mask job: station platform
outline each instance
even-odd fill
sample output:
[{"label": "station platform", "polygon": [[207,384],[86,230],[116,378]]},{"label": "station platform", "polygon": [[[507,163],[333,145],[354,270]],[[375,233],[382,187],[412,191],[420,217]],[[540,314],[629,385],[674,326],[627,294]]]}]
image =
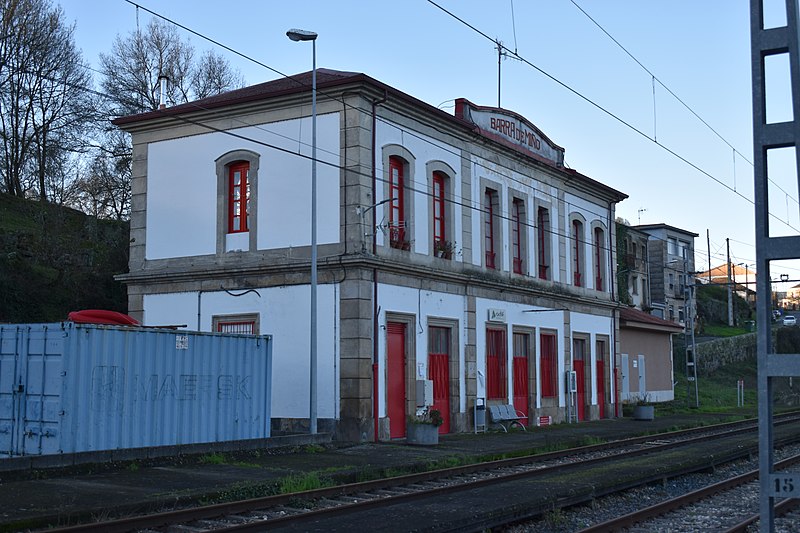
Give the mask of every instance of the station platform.
[{"label": "station platform", "polygon": [[437,446],[411,446],[400,440],[389,443],[333,443],[327,435],[297,435],[271,438],[270,447],[236,453],[218,454],[184,455],[153,460],[87,464],[65,468],[42,468],[19,470],[0,469],[0,531],[15,531],[73,524],[78,520],[105,519],[127,513],[140,513],[159,510],[186,502],[215,502],[231,496],[252,497],[263,495],[258,490],[288,477],[317,473],[345,483],[365,479],[452,458],[484,458],[497,455],[551,450],[722,422],[732,421],[733,414],[696,414],[657,416],[653,421],[640,421],[624,418],[529,428],[525,431],[518,430],[442,435]]}]

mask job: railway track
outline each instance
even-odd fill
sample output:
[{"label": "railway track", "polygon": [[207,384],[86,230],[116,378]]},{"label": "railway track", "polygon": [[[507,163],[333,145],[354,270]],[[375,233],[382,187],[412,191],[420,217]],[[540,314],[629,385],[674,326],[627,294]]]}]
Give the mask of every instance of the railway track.
[{"label": "railway track", "polygon": [[[757,468],[742,474],[736,475],[704,487],[635,511],[611,520],[608,520],[580,530],[580,533],[594,533],[629,530],[642,531],[695,530],[708,530],[711,525],[715,531],[724,531],[730,533],[743,533],[758,523],[759,518],[758,514],[749,514],[749,506],[757,509],[759,486],[758,482],[759,472]],[[784,500],[776,506],[776,516],[782,516],[800,506],[798,500]],[[800,463],[800,454],[796,454],[775,464],[777,469],[784,469]]]},{"label": "railway track", "polygon": [[[755,433],[755,421],[745,421],[646,437],[639,437],[563,451],[465,466],[304,492],[180,510],[59,529],[49,531],[165,531],[177,525],[188,531],[228,531],[301,530],[318,527],[328,531],[347,530],[351,519],[363,524],[373,521],[376,528],[404,530],[408,520],[417,519],[439,530],[446,530],[454,523],[460,531],[471,525],[478,529],[501,525],[533,516],[555,506],[575,504],[586,498],[594,498],[623,486],[632,486],[700,468],[708,468],[708,463],[690,464],[675,459],[688,453],[678,450],[693,447],[724,444],[725,454],[715,454],[714,462],[754,453],[745,445],[747,433]],[[571,477],[582,477],[591,469],[601,472],[613,468],[618,471],[637,470],[638,475],[618,480],[613,488],[594,482],[587,488],[580,483],[563,492]],[[453,506],[453,501],[468,513],[470,509],[483,509],[487,501],[499,503],[504,512],[490,512],[488,516],[446,516],[442,509]],[[543,487],[553,487],[539,495],[538,503],[523,505],[508,501],[507,495],[520,495]],[[670,454],[676,466],[667,470],[653,467],[661,462],[652,459]],[[777,424],[790,424],[797,421],[797,417],[786,417]],[[430,509],[435,519],[425,518],[423,507]],[[400,517],[387,522],[385,516]]]}]

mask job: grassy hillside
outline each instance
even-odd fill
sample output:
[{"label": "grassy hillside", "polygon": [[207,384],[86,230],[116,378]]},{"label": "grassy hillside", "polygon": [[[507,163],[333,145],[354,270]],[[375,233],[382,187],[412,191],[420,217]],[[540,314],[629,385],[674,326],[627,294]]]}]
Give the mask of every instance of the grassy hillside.
[{"label": "grassy hillside", "polygon": [[64,320],[69,311],[92,308],[126,311],[125,286],[113,280],[113,276],[127,271],[129,231],[127,222],[98,220],[75,210],[0,194],[0,322],[46,322]]}]

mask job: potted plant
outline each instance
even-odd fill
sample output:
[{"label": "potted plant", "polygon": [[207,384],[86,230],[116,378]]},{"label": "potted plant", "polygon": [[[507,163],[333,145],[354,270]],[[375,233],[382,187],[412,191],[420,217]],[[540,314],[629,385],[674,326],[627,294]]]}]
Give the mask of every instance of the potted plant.
[{"label": "potted plant", "polygon": [[436,240],[433,247],[434,251],[434,255],[439,258],[447,259],[451,259],[453,255],[455,248],[455,243],[450,241],[440,240]]},{"label": "potted plant", "polygon": [[443,419],[439,410],[430,408],[430,405],[416,411],[416,414],[408,419],[406,440],[407,444],[420,445],[434,445],[438,444],[438,431],[443,422]]},{"label": "potted plant", "polygon": [[655,405],[649,399],[649,394],[645,393],[640,395],[634,400],[633,406],[633,416],[634,420],[651,421],[654,419],[655,413]]}]

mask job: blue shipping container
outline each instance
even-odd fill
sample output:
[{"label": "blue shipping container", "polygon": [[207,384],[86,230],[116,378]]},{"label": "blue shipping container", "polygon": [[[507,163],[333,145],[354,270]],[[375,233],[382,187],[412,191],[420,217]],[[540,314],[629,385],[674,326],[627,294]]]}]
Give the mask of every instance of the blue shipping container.
[{"label": "blue shipping container", "polygon": [[67,323],[0,325],[0,456],[41,455],[218,442],[270,437],[272,345],[270,336],[218,334],[171,330]]}]

